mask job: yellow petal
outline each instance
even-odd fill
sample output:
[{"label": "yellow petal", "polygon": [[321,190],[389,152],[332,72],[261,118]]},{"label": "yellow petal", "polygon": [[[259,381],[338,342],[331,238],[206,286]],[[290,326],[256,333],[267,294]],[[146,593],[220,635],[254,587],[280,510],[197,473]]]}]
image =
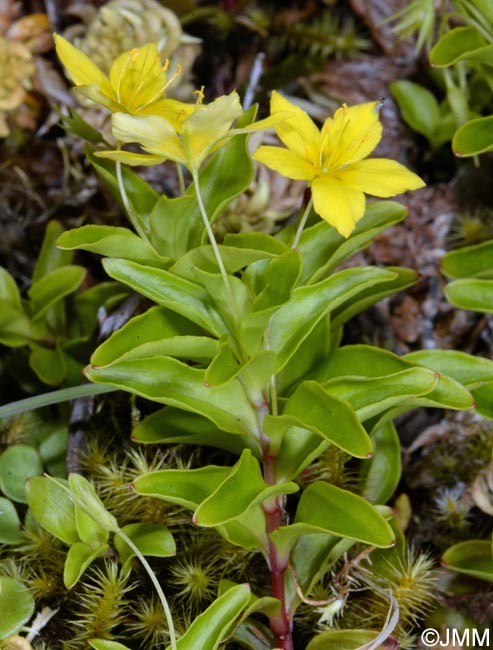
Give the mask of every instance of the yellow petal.
[{"label": "yellow petal", "polygon": [[348,107],[344,105],[335,112],[333,117],[326,120],[322,128],[322,149],[324,156],[323,165],[333,170],[347,164],[361,160],[369,155],[375,148],[380,141],[382,134],[382,126],[379,120],[379,102],[371,102]]},{"label": "yellow petal", "polygon": [[140,144],[144,150],[152,154],[184,164],[186,161],[179,137],[171,125],[164,118],[157,116],[136,116],[123,113],[115,113],[112,117],[112,129],[114,137],[119,141],[127,143],[136,142]]},{"label": "yellow petal", "polygon": [[157,48],[156,43],[150,43],[140,48],[136,48],[120,55],[113,63],[110,70],[110,81],[112,89],[123,109],[136,114],[144,107],[161,98],[166,86],[167,80]]},{"label": "yellow petal", "polygon": [[150,154],[142,154],[120,150],[113,150],[109,151],[96,152],[95,156],[102,158],[121,162],[131,166],[150,166],[159,164],[164,162],[165,158]]},{"label": "yellow petal", "polygon": [[112,94],[109,96],[101,91],[100,86],[96,83],[92,83],[87,85],[77,86],[77,92],[94,102],[109,109],[112,112],[120,111],[122,106],[112,98]]},{"label": "yellow petal", "polygon": [[296,180],[312,180],[316,174],[316,170],[312,163],[301,157],[293,151],[279,147],[267,146],[262,146],[252,155],[253,159],[258,161],[287,177]]},{"label": "yellow petal", "polygon": [[183,130],[183,148],[185,152],[190,166],[198,167],[211,150],[214,144],[223,138],[230,128],[232,124],[243,112],[237,92],[233,92],[229,95],[220,97],[207,105],[199,105],[193,113],[187,118]]},{"label": "yellow petal", "polygon": [[327,176],[322,176],[315,179],[311,185],[314,209],[322,218],[335,228],[342,235],[347,238],[353,231],[357,223],[362,217],[365,211],[365,198],[363,192],[350,188],[338,179]]},{"label": "yellow petal", "polygon": [[275,125],[275,130],[282,143],[301,157],[315,163],[319,162],[319,151],[321,139],[320,132],[312,120],[305,111],[290,102],[278,92],[273,90],[270,103],[271,115],[275,115],[279,113],[284,113],[287,117],[279,123]]},{"label": "yellow petal", "polygon": [[139,115],[155,115],[165,118],[179,134],[183,131],[184,124],[187,117],[193,113],[196,108],[196,104],[187,104],[177,100],[169,98],[164,98],[139,111]]},{"label": "yellow petal", "polygon": [[64,38],[58,34],[54,34],[56,49],[58,56],[71,77],[76,86],[82,85],[86,85],[94,83],[98,84],[102,92],[111,94],[111,90],[109,80],[103,72],[82,52],[76,48]]},{"label": "yellow petal", "polygon": [[389,159],[374,158],[360,161],[338,171],[333,175],[350,187],[374,196],[386,198],[399,194],[408,190],[414,190],[425,186],[423,180],[418,176],[399,163]]}]

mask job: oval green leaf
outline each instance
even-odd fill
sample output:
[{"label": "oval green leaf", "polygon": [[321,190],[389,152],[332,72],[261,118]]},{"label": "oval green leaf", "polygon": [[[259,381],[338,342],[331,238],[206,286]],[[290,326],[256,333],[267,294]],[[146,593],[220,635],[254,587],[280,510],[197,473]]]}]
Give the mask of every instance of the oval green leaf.
[{"label": "oval green leaf", "polygon": [[28,445],[21,444],[17,444],[5,450],[0,456],[0,487],[3,493],[9,498],[22,503],[27,503],[25,483],[28,478],[42,475],[43,471],[42,463],[37,450]]},{"label": "oval green leaf", "polygon": [[442,565],[454,571],[487,581],[493,583],[493,561],[491,541],[485,540],[470,540],[456,544],[450,548],[442,555]]},{"label": "oval green leaf", "polygon": [[10,577],[0,576],[0,639],[5,639],[10,636],[16,634],[29,620],[34,612],[35,605],[34,600],[28,588],[20,581]]},{"label": "oval green leaf", "polygon": [[46,477],[33,477],[26,482],[26,491],[28,502],[32,515],[40,525],[53,535],[66,543],[70,545],[80,541],[76,528],[74,504],[70,498],[68,490],[61,487],[58,483]]},{"label": "oval green leaf", "polygon": [[463,157],[476,155],[493,150],[493,115],[477,118],[469,121],[464,124],[456,131],[452,140],[452,148],[456,156]]}]

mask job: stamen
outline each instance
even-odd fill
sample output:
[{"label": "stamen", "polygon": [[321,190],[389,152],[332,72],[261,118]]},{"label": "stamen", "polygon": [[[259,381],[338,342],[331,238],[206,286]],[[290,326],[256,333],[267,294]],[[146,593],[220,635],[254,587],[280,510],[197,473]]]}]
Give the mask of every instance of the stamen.
[{"label": "stamen", "polygon": [[[179,64],[177,64],[177,70],[173,76],[166,80],[159,90],[143,105],[139,106],[139,110],[144,108],[158,99],[166,90],[173,81],[182,74],[182,66]],[[161,71],[163,74],[165,69],[169,68],[169,61],[167,58],[166,62]]]},{"label": "stamen", "polygon": [[196,104],[199,105],[201,105],[203,101],[204,97],[204,90],[205,86],[201,86],[200,90],[196,90],[192,93],[197,95],[197,100]]}]

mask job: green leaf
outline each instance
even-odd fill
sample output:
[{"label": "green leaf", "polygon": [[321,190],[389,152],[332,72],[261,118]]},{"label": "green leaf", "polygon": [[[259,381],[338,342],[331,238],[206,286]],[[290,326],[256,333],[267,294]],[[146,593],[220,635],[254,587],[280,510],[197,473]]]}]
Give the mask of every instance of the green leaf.
[{"label": "green leaf", "polygon": [[339,629],[322,632],[313,637],[306,648],[306,650],[359,650],[367,644],[370,644],[379,635],[379,631],[355,629]]},{"label": "green leaf", "polygon": [[57,110],[61,127],[69,133],[75,135],[92,144],[98,144],[105,141],[100,131],[90,126],[74,108],[69,108],[69,115],[63,114]]},{"label": "green leaf", "polygon": [[296,352],[283,369],[276,377],[277,389],[280,394],[289,394],[298,383],[317,369],[324,364],[329,354],[330,346],[330,314],[319,322],[309,335],[304,340]]},{"label": "green leaf", "polygon": [[89,545],[81,542],[77,542],[72,545],[69,550],[66,557],[64,568],[63,578],[64,584],[67,589],[71,589],[79,580],[82,575],[91,563],[96,559],[105,556],[110,547],[106,544],[102,544],[95,546]]},{"label": "green leaf", "polygon": [[125,359],[116,361],[112,365],[103,367],[92,367],[86,370],[86,376],[92,381],[108,384],[127,390],[157,402],[191,411],[208,418],[221,430],[250,435],[257,433],[257,423],[253,407],[249,404],[242,386],[236,378],[224,386],[209,389],[205,384],[205,370],[193,368],[170,357],[154,357],[142,359]]},{"label": "green leaf", "polygon": [[445,33],[434,46],[430,52],[429,58],[431,66],[438,67],[446,67],[451,65],[462,59],[466,59],[473,51],[483,47],[486,43],[485,39],[476,28],[467,26],[468,27],[457,27]]},{"label": "green leaf", "polygon": [[438,372],[448,375],[466,387],[471,390],[480,386],[486,382],[493,382],[493,362],[489,359],[471,355],[466,353],[454,350],[422,350],[404,355],[403,359],[432,369]]},{"label": "green leaf", "polygon": [[26,482],[26,492],[30,511],[38,523],[50,533],[67,544],[72,545],[80,540],[76,529],[74,505],[67,490],[63,488],[60,484],[46,477],[33,477]]},{"label": "green leaf", "polygon": [[[316,379],[321,383],[330,379],[347,376],[373,378],[392,374],[416,366],[403,358],[384,350],[372,346],[360,345],[351,345],[337,348],[324,365],[314,374]],[[400,408],[400,412],[404,412],[418,406],[454,408],[459,409],[470,408],[473,404],[472,395],[462,386],[448,375],[440,375],[435,388],[424,396],[411,398]],[[386,415],[392,415],[391,411]]]},{"label": "green leaf", "polygon": [[[166,348],[168,339],[174,340],[180,336],[197,336],[201,330],[193,323],[187,319],[163,307],[155,306],[143,313],[132,318],[119,329],[112,334],[109,339],[101,344],[92,355],[91,362],[96,366],[105,366],[123,357],[131,357],[148,356],[149,351],[156,351],[149,356],[154,356],[160,348],[161,343]],[[218,348],[218,344],[215,340],[215,352]],[[214,339],[207,339],[212,343]]]},{"label": "green leaf", "polygon": [[477,311],[484,313],[493,313],[493,281],[484,279],[460,279],[453,281],[446,286],[444,292],[447,299],[451,304],[462,309]]},{"label": "green leaf", "polygon": [[271,416],[267,416],[264,420],[265,429],[269,436],[273,451],[277,450],[276,465],[276,480],[281,481],[293,480],[314,460],[326,449],[330,446],[330,442],[320,436],[320,433],[314,433],[306,428],[295,425],[296,419],[292,416],[279,416],[279,420]]},{"label": "green leaf", "polygon": [[[270,318],[266,333],[266,347],[276,352],[278,361],[278,370],[282,369],[304,340],[326,314],[363,289],[378,283],[394,279],[395,274],[372,267],[367,268],[347,269],[335,274],[320,283],[305,287],[300,287],[294,290],[290,300],[283,304]],[[242,334],[247,351],[251,354],[255,351],[253,348],[261,345],[263,331],[249,331],[248,317],[242,324]]]},{"label": "green leaf", "polygon": [[108,530],[102,526],[91,516],[83,509],[75,503],[75,513],[77,533],[81,541],[92,547],[98,546],[107,542],[109,537]]},{"label": "green leaf", "polygon": [[58,342],[54,348],[48,348],[44,346],[35,344],[31,344],[31,352],[29,358],[29,364],[32,369],[43,382],[51,386],[59,386],[63,381],[67,372],[67,365],[65,356]]},{"label": "green leaf", "polygon": [[13,305],[11,301],[0,299],[0,343],[9,347],[22,347],[29,343],[33,337],[33,333],[31,328],[31,324],[26,314],[17,307]]},{"label": "green leaf", "polygon": [[[248,187],[253,173],[252,163],[246,147],[246,135],[240,135],[232,138],[213,155],[202,170],[199,179],[202,197],[210,223],[214,222],[229,202]],[[160,253],[175,259],[180,259],[189,250],[198,246],[202,238],[204,227],[195,194],[194,184],[187,187],[187,196],[171,199],[161,196],[150,216],[151,241]]]},{"label": "green leaf", "polygon": [[303,492],[300,499],[293,524],[278,528],[270,534],[271,538],[278,548],[283,556],[287,556],[301,536],[315,534],[334,535],[381,547],[392,546],[395,541],[393,532],[389,524],[379,512],[367,501],[358,495],[325,482],[319,481],[310,484]]},{"label": "green leaf", "polygon": [[[218,273],[218,264],[212,246],[208,245],[204,245],[193,249],[178,259],[171,269],[171,271],[187,279],[194,280],[194,269],[198,268],[209,273]],[[217,245],[225,268],[228,274],[233,274],[253,263],[260,260],[275,258],[273,254],[258,249],[236,248],[231,246]]]},{"label": "green leaf", "polygon": [[[200,615],[196,618],[186,632],[177,642],[177,650],[216,650],[223,639],[232,631],[235,621],[250,602],[250,589],[248,584],[242,584],[231,588],[218,598]],[[166,650],[171,650],[170,646]]]},{"label": "green leaf", "polygon": [[0,610],[2,614],[0,618],[0,639],[5,639],[19,632],[23,626],[27,623],[34,613],[35,606],[34,599],[29,589],[19,580],[5,576],[0,576]]},{"label": "green leaf", "polygon": [[[151,212],[159,196],[157,192],[136,173],[126,166],[121,167],[124,188],[128,199],[143,231],[150,232],[149,220]],[[118,202],[122,203],[121,195],[116,174],[116,167],[114,162],[110,160],[105,160],[94,155],[93,151],[90,147],[86,147],[86,156],[103,182]]]},{"label": "green leaf", "polygon": [[[247,146],[248,135],[242,134],[233,137],[212,156],[200,173],[199,178],[202,196],[210,222],[213,223],[232,199],[248,188],[253,176],[253,164]],[[192,184],[188,189],[188,193],[196,193]]]},{"label": "green leaf", "polygon": [[346,401],[351,406],[360,422],[363,422],[397,405],[415,397],[428,395],[436,386],[438,382],[438,377],[437,373],[426,368],[413,367],[405,370],[380,377],[363,378],[359,377],[345,377],[335,378],[324,383],[323,388],[332,396]]},{"label": "green leaf", "polygon": [[259,311],[285,303],[290,298],[293,289],[296,285],[300,277],[302,269],[301,258],[299,251],[289,250],[270,261],[265,270],[265,280],[266,284],[253,303],[253,311]]},{"label": "green leaf", "polygon": [[210,387],[222,386],[237,375],[241,367],[238,362],[230,346],[230,339],[226,335],[220,342],[218,351],[216,355],[212,360],[206,371],[204,376],[206,384]]},{"label": "green leaf", "polygon": [[0,497],[0,544],[18,544],[26,540],[20,529],[20,521],[14,504],[8,499],[4,497]]},{"label": "green leaf", "polygon": [[19,311],[23,311],[20,293],[16,283],[14,279],[8,271],[2,267],[0,267],[0,299],[3,304],[7,304]]},{"label": "green leaf", "polygon": [[136,291],[163,306],[187,318],[209,332],[219,337],[226,332],[225,325],[218,314],[211,297],[207,291],[198,284],[182,278],[167,271],[124,260],[112,259],[107,259],[102,263],[109,276],[126,284]]},{"label": "green leaf", "polygon": [[127,647],[120,643],[113,641],[101,639],[93,639],[88,641],[89,645],[98,650],[131,650]]},{"label": "green leaf", "polygon": [[104,529],[111,532],[117,532],[119,529],[116,518],[108,512],[104,505],[97,495],[93,485],[86,478],[79,474],[71,473],[68,478],[69,488],[73,495],[75,503],[100,526]]},{"label": "green leaf", "polygon": [[363,481],[362,496],[373,504],[385,504],[393,496],[401,477],[401,450],[399,438],[393,422],[389,422],[378,428],[373,432],[372,439],[374,451],[373,457],[368,461],[361,463],[360,477]]},{"label": "green leaf", "polygon": [[[122,527],[121,531],[130,538],[144,556],[161,557],[169,557],[176,555],[176,546],[172,535],[166,526],[158,524],[134,523]],[[123,568],[123,573],[130,569],[132,558],[136,556],[135,552],[125,541],[122,537],[116,535],[114,541],[114,545],[119,555]]]},{"label": "green leaf", "polygon": [[365,499],[360,496],[331,484],[319,481],[309,485],[303,492],[298,505],[294,522],[310,526],[323,532],[381,547],[393,546],[394,540],[394,534],[389,524],[379,512]]},{"label": "green leaf", "polygon": [[442,557],[442,565],[454,571],[487,581],[493,584],[493,561],[491,541],[485,540],[470,540],[456,544],[446,550]]},{"label": "green leaf", "polygon": [[60,249],[69,250],[80,249],[96,253],[111,258],[121,258],[160,268],[169,264],[168,258],[161,257],[150,244],[127,228],[101,225],[87,225],[73,229],[64,233],[58,238],[57,245]]},{"label": "green leaf", "polygon": [[37,259],[32,278],[34,284],[43,277],[58,268],[70,265],[72,260],[73,254],[69,252],[58,250],[55,245],[57,239],[64,230],[62,226],[58,221],[52,220],[47,224],[41,249]]},{"label": "green leaf", "polygon": [[265,425],[267,433],[276,421],[285,422],[287,426],[295,426],[308,429],[325,440],[331,442],[350,454],[360,458],[368,458],[372,452],[372,443],[365,430],[359,422],[351,405],[346,401],[324,389],[316,381],[307,381],[302,383],[286,403],[283,415],[279,416],[267,416]]},{"label": "green leaf", "polygon": [[33,319],[39,319],[54,305],[68,295],[76,291],[82,283],[86,274],[86,269],[80,266],[70,265],[71,266],[60,267],[48,273],[32,284],[28,292],[30,300],[30,306]]},{"label": "green leaf", "polygon": [[392,201],[375,201],[367,204],[365,215],[358,223],[350,238],[346,239],[325,221],[320,221],[315,225],[304,230],[302,234],[298,248],[302,255],[303,265],[301,284],[313,283],[329,275],[338,265],[369,244],[374,236],[390,226],[403,220],[407,214],[407,210],[402,204]]},{"label": "green leaf", "polygon": [[335,331],[352,318],[384,298],[415,284],[418,279],[418,274],[414,270],[405,268],[395,267],[386,267],[386,271],[396,274],[387,281],[381,282],[373,286],[363,288],[357,295],[347,299],[334,310],[331,316],[331,327]]},{"label": "green leaf", "polygon": [[461,278],[472,278],[493,279],[493,241],[487,241],[476,245],[464,247],[447,253],[441,258],[441,267],[444,274],[454,279]]},{"label": "green leaf", "polygon": [[[258,460],[252,454],[250,450],[244,450],[239,460],[212,494],[201,503],[194,514],[194,523],[201,526],[210,527],[216,527],[234,520],[241,520],[242,515],[255,505],[261,503],[273,495],[295,493],[299,488],[295,483],[286,483],[275,485],[269,485],[264,482]],[[264,534],[261,529],[258,536]]]},{"label": "green leaf", "polygon": [[464,124],[456,131],[452,140],[452,148],[456,156],[463,157],[476,155],[493,150],[493,116],[487,116],[474,119],[469,121]]},{"label": "green leaf", "polygon": [[398,105],[404,120],[413,130],[423,135],[433,142],[441,121],[441,116],[438,102],[432,93],[427,89],[419,84],[405,80],[391,82],[390,89],[392,94]]},{"label": "green leaf", "polygon": [[139,476],[133,483],[133,487],[136,493],[145,496],[152,496],[184,507],[190,510],[195,511],[202,501],[212,494],[227,476],[232,468],[212,465],[192,470],[160,470]]},{"label": "green leaf", "polygon": [[232,452],[239,455],[244,448],[252,448],[253,441],[245,436],[237,434],[233,436],[225,431],[221,431],[208,419],[202,416],[173,407],[165,407],[142,419],[132,432],[132,440],[146,444],[166,443],[195,444],[212,446]]},{"label": "green leaf", "polygon": [[161,255],[174,259],[179,259],[191,249],[199,245],[204,227],[196,197],[188,195],[172,198],[162,195],[155,204],[150,214],[150,239],[152,244]]},{"label": "green leaf", "polygon": [[475,402],[475,411],[481,415],[490,419],[493,419],[493,383],[490,383],[473,390],[472,392]]},{"label": "green leaf", "polygon": [[6,449],[0,456],[0,487],[5,496],[18,502],[27,503],[25,487],[25,483],[28,478],[41,475],[43,472],[43,467],[37,450],[28,445],[22,444],[16,444]]}]

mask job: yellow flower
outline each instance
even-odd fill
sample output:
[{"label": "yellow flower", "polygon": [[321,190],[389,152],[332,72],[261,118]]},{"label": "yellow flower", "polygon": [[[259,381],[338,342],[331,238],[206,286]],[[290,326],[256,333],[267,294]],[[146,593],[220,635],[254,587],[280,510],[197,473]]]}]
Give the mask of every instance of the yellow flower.
[{"label": "yellow flower", "polygon": [[108,76],[101,71],[84,53],[76,48],[60,35],[54,34],[57,54],[70,75],[79,93],[114,112],[122,112],[134,115],[160,115],[173,124],[176,129],[180,129],[185,117],[193,110],[195,106],[164,97],[165,91],[170,82],[166,74],[166,66],[162,65],[156,43],[150,43],[142,47],[133,49],[120,55],[112,64]]},{"label": "yellow flower", "polygon": [[327,119],[320,130],[305,112],[274,91],[271,98],[271,115],[290,113],[288,118],[276,123],[275,128],[277,135],[286,147],[261,146],[252,157],[289,178],[308,181],[312,191],[314,210],[345,237],[349,236],[365,212],[365,194],[386,198],[425,185],[422,179],[395,161],[378,158],[364,160],[375,148],[381,139],[382,129],[378,114],[379,102],[365,103],[351,107],[343,106]]},{"label": "yellow flower", "polygon": [[119,141],[125,143],[138,143],[148,153],[142,154],[125,151],[114,151],[98,152],[98,156],[115,160],[131,165],[154,165],[168,159],[185,166],[192,171],[197,171],[208,156],[219,148],[231,137],[238,134],[272,126],[285,115],[271,117],[243,128],[231,129],[233,122],[244,113],[237,93],[234,90],[231,94],[219,97],[209,104],[205,105],[200,102],[193,107],[193,112],[184,120],[180,134],[168,120],[158,115],[135,116],[116,112],[112,117],[113,136]]}]

